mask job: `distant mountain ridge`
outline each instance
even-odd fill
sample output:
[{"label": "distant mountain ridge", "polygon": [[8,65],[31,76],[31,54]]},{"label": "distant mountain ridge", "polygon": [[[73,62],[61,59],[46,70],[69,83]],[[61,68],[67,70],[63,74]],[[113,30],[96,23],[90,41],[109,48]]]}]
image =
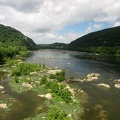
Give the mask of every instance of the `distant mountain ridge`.
[{"label": "distant mountain ridge", "polygon": [[29,38],[23,34],[19,31],[11,27],[0,24],[0,42],[4,43],[8,43],[9,44],[10,43],[11,45],[11,43],[19,46],[23,46],[27,48],[28,49],[33,49],[37,48],[37,46],[32,39]]},{"label": "distant mountain ridge", "polygon": [[116,27],[115,27],[102,30],[95,32],[90,33],[79,38],[71,42],[68,46],[69,49],[74,49],[78,48],[77,49],[81,47],[88,47],[92,46],[93,47],[102,46],[111,47],[120,46],[120,26]]}]

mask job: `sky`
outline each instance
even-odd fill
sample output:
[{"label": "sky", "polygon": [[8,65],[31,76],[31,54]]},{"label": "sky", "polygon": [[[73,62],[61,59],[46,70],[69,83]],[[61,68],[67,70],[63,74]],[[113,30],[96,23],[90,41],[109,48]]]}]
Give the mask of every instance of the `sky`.
[{"label": "sky", "polygon": [[7,25],[5,26],[10,26],[20,31],[25,35],[31,38],[35,43],[40,44],[48,44],[57,42],[64,43],[69,43],[74,40],[80,37],[89,33],[107,28],[118,26],[120,26],[120,0],[18,0],[0,0],[0,24]]}]

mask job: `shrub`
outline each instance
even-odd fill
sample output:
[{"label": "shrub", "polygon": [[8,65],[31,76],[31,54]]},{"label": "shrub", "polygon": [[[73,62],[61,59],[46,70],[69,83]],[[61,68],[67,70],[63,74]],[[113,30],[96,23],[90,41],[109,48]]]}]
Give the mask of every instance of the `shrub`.
[{"label": "shrub", "polygon": [[56,92],[57,94],[59,90],[59,86],[57,82],[56,81],[52,81],[51,83],[50,81],[50,86],[51,92],[56,94]]},{"label": "shrub", "polygon": [[60,82],[61,82],[65,80],[65,70],[60,71],[62,72],[58,72],[56,73],[56,77],[59,83]]},{"label": "shrub", "polygon": [[[66,90],[64,85],[57,85],[59,84],[55,81],[51,81],[53,82],[48,82],[47,84],[47,88],[50,88],[53,96],[54,96],[58,99],[66,102],[67,103],[73,102],[72,101],[71,95],[72,96],[71,92],[67,89]],[[45,83],[45,85],[46,85],[46,84]]]},{"label": "shrub", "polygon": [[6,58],[6,62],[10,65],[15,65],[19,62],[17,60],[13,60],[9,58]]},{"label": "shrub", "polygon": [[14,79],[16,83],[19,83],[19,77],[18,79],[15,75]]},{"label": "shrub", "polygon": [[72,101],[71,95],[72,96],[71,92],[67,89],[62,89],[64,90],[60,89],[58,95],[59,96],[60,96],[62,100],[63,100],[67,103],[73,102]]},{"label": "shrub", "polygon": [[26,50],[22,51],[20,51],[19,54],[20,56],[25,57],[28,53],[28,51]]},{"label": "shrub", "polygon": [[56,75],[54,74],[50,74],[49,78],[51,79],[55,79],[56,77]]},{"label": "shrub", "polygon": [[40,84],[42,85],[46,83],[47,81],[47,76],[43,76],[40,80]]},{"label": "shrub", "polygon": [[46,117],[46,120],[70,120],[67,116],[67,114],[65,113],[66,112],[59,109],[56,107],[52,107],[49,111]]},{"label": "shrub", "polygon": [[70,79],[74,79],[75,77],[74,76],[70,76]]},{"label": "shrub", "polygon": [[14,76],[14,75],[18,76],[23,75],[27,75],[31,72],[38,71],[40,70],[40,66],[36,64],[24,63],[19,64],[16,68],[14,68],[11,75]]}]

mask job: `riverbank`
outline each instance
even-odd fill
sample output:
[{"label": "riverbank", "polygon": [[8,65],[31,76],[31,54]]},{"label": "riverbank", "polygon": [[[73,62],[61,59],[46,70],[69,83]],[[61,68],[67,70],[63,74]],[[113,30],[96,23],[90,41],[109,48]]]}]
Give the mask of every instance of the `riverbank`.
[{"label": "riverbank", "polygon": [[[6,72],[6,76],[10,77],[9,85],[11,86],[12,91],[17,92],[18,94],[22,93],[26,91],[32,91],[36,92],[38,96],[42,98],[45,101],[41,104],[45,104],[47,106],[44,109],[42,105],[37,107],[36,113],[35,117],[27,118],[28,119],[44,119],[44,118],[49,120],[51,116],[55,118],[55,114],[60,114],[59,117],[62,117],[68,119],[78,119],[78,115],[83,111],[82,105],[81,107],[80,102],[76,97],[75,94],[76,93],[76,89],[71,88],[67,82],[65,80],[65,71],[61,70],[52,70],[44,65],[32,64],[26,63],[20,59],[19,60],[17,59],[18,60],[13,60],[13,61],[10,65],[6,64],[3,68],[1,66],[1,71]],[[3,101],[5,102],[1,102],[1,107],[4,103],[5,106],[6,104],[6,108],[4,108],[0,107],[4,110],[7,108],[8,108],[7,102]],[[10,107],[11,110],[12,108],[13,103]],[[46,109],[46,111],[42,110],[45,109]],[[54,117],[53,115],[54,113]]]}]

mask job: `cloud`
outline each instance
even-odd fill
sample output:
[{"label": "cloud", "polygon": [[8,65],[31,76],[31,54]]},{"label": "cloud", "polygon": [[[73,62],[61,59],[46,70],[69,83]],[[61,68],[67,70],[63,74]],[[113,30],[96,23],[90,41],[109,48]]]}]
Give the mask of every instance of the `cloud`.
[{"label": "cloud", "polygon": [[114,27],[119,26],[120,26],[120,22],[118,20],[114,25]]},{"label": "cloud", "polygon": [[102,28],[102,24],[93,24],[90,22],[88,27],[87,28],[85,32],[85,34],[95,31],[100,30]]},{"label": "cloud", "polygon": [[42,4],[44,0],[19,0],[19,2],[16,0],[0,0],[0,4],[1,4],[5,6],[9,6],[17,10],[18,11],[28,12],[37,11],[38,7],[40,7]]},{"label": "cloud", "polygon": [[[72,31],[64,35],[59,35],[59,34],[55,32],[44,33],[38,34],[40,33],[36,33],[36,35],[34,33],[33,36],[30,37],[36,38],[36,42],[37,43],[39,44],[39,42],[40,39],[41,43],[41,44],[45,44],[57,42],[64,43],[69,43],[79,37],[81,37],[81,33],[76,33]],[[36,37],[40,37],[39,38],[39,40],[38,40],[37,39]]]},{"label": "cloud", "polygon": [[63,40],[63,42],[65,41],[69,41],[71,40],[69,36],[72,35],[77,37],[80,35],[74,35],[78,33],[73,34],[72,30],[70,33],[66,33],[66,35],[62,36],[55,32],[58,31],[56,30],[63,29],[65,25],[66,26],[70,24],[79,23],[88,21],[88,22],[92,20],[93,21],[95,22],[94,27],[93,25],[89,25],[86,31],[92,31],[96,29],[100,29],[102,27],[97,23],[100,22],[106,22],[110,23],[115,24],[120,17],[119,10],[120,12],[120,0],[107,0],[103,1],[99,0],[52,0],[19,0],[19,2],[16,0],[0,0],[0,23],[14,27],[33,39],[35,42],[40,43],[44,42],[47,43]]}]

